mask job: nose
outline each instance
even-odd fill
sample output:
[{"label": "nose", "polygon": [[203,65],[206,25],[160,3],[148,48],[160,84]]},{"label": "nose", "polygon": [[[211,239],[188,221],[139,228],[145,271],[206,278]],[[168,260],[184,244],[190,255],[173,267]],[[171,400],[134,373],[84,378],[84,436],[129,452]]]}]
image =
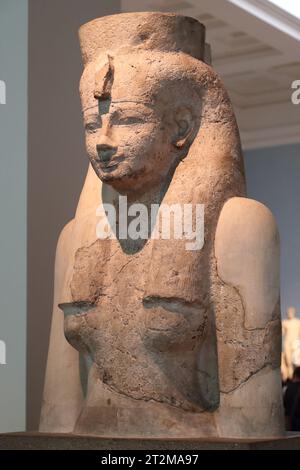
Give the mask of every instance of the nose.
[{"label": "nose", "polygon": [[100,161],[106,162],[110,161],[110,160],[117,150],[117,147],[113,145],[109,142],[101,142],[96,145],[96,146],[97,151]]}]

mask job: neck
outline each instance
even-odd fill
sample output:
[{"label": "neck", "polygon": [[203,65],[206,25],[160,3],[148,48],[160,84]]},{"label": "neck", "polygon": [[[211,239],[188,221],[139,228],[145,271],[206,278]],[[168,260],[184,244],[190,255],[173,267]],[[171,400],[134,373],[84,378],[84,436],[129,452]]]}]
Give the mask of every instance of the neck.
[{"label": "neck", "polygon": [[152,204],[157,203],[159,204],[161,201],[165,192],[165,182],[159,182],[159,183],[148,188],[146,190],[141,188],[140,190],[132,192],[126,193],[127,200],[129,205],[138,203],[143,204],[148,207]]},{"label": "neck", "polygon": [[[153,214],[152,209],[152,205],[159,205],[161,202],[166,191],[166,183],[160,183],[142,192],[134,191],[126,194],[122,194],[110,187],[110,199],[115,208],[116,222],[118,229],[117,237],[124,252],[133,254],[138,252],[143,248],[150,236],[152,228],[152,218]],[[136,239],[131,238],[130,232],[128,231],[131,223],[135,218],[139,218],[142,224],[145,223],[145,225],[139,227],[138,231],[141,233],[141,237]],[[122,234],[126,233],[126,236],[120,234],[120,229],[122,230]],[[138,207],[140,204],[144,208]],[[135,205],[139,205],[136,207],[132,207]]]},{"label": "neck", "polygon": [[152,181],[151,184],[146,182],[138,187],[127,191],[115,189],[111,187],[111,190],[113,194],[113,199],[116,204],[119,198],[123,196],[127,198],[127,202],[128,206],[139,203],[149,207],[153,204],[160,204],[166,192],[169,185],[174,172],[173,167],[166,176],[155,182]]}]

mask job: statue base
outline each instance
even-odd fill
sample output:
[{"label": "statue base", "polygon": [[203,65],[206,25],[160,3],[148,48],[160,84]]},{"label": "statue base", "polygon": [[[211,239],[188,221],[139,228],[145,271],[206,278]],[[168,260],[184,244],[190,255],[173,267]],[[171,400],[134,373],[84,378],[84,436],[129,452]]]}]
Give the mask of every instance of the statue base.
[{"label": "statue base", "polygon": [[289,433],[281,438],[247,439],[207,439],[203,438],[195,439],[167,439],[133,438],[115,438],[103,436],[80,435],[68,434],[53,434],[33,432],[22,432],[16,433],[0,434],[0,450],[199,450],[300,450],[300,433]]}]

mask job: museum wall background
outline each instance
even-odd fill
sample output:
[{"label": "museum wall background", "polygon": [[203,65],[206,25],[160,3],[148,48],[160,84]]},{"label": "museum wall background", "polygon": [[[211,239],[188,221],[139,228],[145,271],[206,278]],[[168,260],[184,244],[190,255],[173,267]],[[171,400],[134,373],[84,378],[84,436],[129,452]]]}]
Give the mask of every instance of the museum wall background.
[{"label": "museum wall background", "polygon": [[49,336],[52,306],[54,257],[57,238],[65,223],[73,217],[79,195],[87,168],[87,158],[85,154],[82,122],[78,88],[82,67],[77,31],[80,25],[94,18],[120,12],[120,0],[84,0],[84,6],[82,0],[29,0],[29,91],[28,176],[28,286],[27,383],[27,429],[36,429],[38,425]]},{"label": "museum wall background", "polygon": [[0,113],[0,210],[1,217],[0,234],[0,343],[1,348],[0,369],[0,432],[24,430],[25,426],[26,359],[26,200],[27,176],[26,172],[27,160],[27,0],[1,0],[0,29],[0,78],[1,82]]},{"label": "museum wall background", "polygon": [[300,251],[299,247],[300,235],[300,186],[299,182],[300,172],[300,144],[295,144],[255,150],[245,152],[245,156],[248,196],[260,201],[269,207],[275,216],[279,227],[281,246],[281,297],[282,315],[285,316],[285,311],[288,306],[295,306],[300,317]]}]

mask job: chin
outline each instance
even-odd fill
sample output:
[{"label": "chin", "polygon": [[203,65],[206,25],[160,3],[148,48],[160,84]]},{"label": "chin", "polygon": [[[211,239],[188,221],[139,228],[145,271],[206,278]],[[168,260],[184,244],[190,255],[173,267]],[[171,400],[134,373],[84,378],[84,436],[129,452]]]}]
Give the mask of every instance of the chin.
[{"label": "chin", "polygon": [[134,169],[129,166],[127,162],[119,162],[115,167],[111,168],[102,166],[98,161],[91,160],[92,165],[95,172],[101,181],[106,184],[111,186],[121,194],[124,195],[131,193],[138,192],[143,188],[145,179],[145,167],[137,168]]},{"label": "chin", "polygon": [[119,179],[121,177],[117,175],[116,176],[115,172],[105,172],[101,170],[97,173],[101,181],[102,181],[106,183],[112,182]]},{"label": "chin", "polygon": [[126,170],[122,169],[120,166],[116,166],[116,167],[111,169],[109,168],[99,168],[97,173],[99,177],[103,182],[107,183],[120,182],[123,180],[127,180],[129,176]]},{"label": "chin", "polygon": [[116,171],[109,174],[101,174],[100,179],[105,183],[111,186],[122,195],[128,195],[136,193],[143,193],[145,188],[144,187],[144,178],[140,172],[134,173],[126,173],[122,172],[122,173]]},{"label": "chin", "polygon": [[111,181],[122,178],[122,172],[119,167],[119,165],[116,165],[116,166],[112,168],[103,166],[97,161],[91,160],[91,163],[94,170],[97,175],[102,182],[108,183]]}]

